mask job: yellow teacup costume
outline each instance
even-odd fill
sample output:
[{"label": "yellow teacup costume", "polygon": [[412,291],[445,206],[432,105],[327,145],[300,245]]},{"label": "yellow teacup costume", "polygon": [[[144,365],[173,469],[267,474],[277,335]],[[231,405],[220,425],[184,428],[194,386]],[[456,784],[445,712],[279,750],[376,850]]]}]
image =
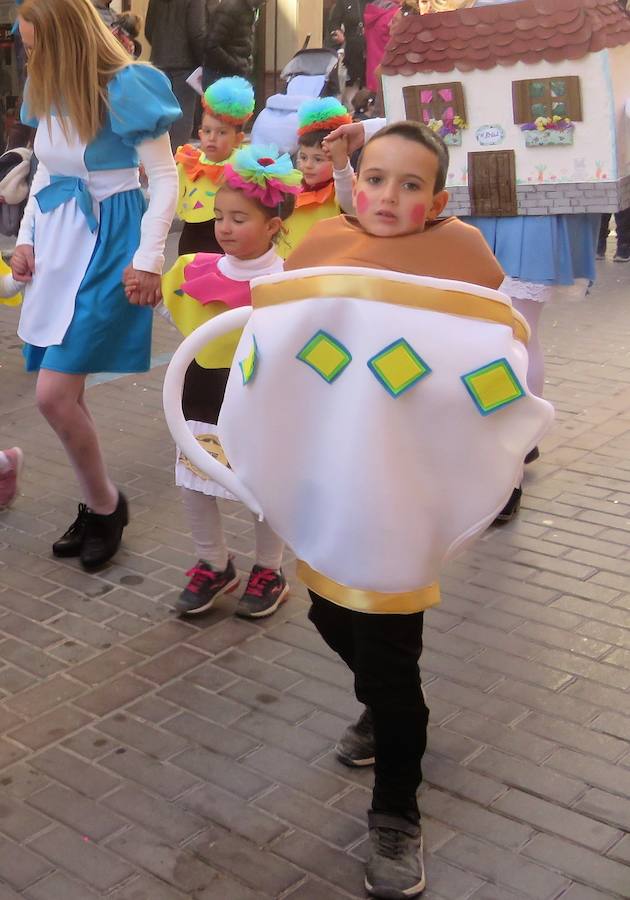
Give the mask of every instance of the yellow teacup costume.
[{"label": "yellow teacup costume", "polygon": [[[214,234],[214,207],[215,197],[221,183],[225,165],[233,159],[234,152],[226,159],[216,162],[209,160],[200,147],[187,144],[178,148],[175,157],[178,171],[179,187],[177,214],[184,224],[179,242],[178,255],[197,252],[222,253]],[[252,115],[255,103],[253,88],[249,82],[239,76],[221,78],[209,86],[202,97],[203,110],[220,121],[241,131],[244,124]]]},{"label": "yellow teacup costume", "polygon": [[[351,192],[353,173],[349,162],[346,169],[339,173],[335,173],[327,182],[309,187],[304,182],[302,191],[296,200],[295,210],[286,222],[282,237],[278,245],[278,252],[285,259],[298,247],[317,222],[339,215],[342,210],[337,193],[337,182],[343,180],[347,193]],[[349,124],[352,120],[345,107],[333,97],[326,97],[307,101],[298,108],[298,136],[302,137],[310,133],[329,133],[341,125]]]}]

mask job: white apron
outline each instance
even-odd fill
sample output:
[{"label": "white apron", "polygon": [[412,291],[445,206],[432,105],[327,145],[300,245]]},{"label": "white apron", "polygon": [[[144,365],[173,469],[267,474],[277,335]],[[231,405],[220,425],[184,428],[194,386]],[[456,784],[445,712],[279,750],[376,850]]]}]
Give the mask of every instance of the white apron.
[{"label": "white apron", "polygon": [[32,281],[26,286],[18,331],[19,337],[27,343],[41,347],[61,344],[74,315],[76,297],[93,254],[98,235],[100,202],[117,193],[139,187],[138,169],[132,168],[88,172],[84,159],[87,144],[80,141],[69,124],[71,140],[66,139],[58,118],[51,117],[50,133],[46,120],[38,124],[33,151],[46,173],[44,183],[36,195],[34,227],[35,270]]}]

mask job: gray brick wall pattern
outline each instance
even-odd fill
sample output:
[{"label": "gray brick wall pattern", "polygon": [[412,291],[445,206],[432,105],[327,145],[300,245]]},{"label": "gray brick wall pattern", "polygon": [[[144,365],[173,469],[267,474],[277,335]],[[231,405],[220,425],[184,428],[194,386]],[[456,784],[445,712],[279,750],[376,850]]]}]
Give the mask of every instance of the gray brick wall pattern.
[{"label": "gray brick wall pattern", "polygon": [[[630,207],[630,176],[626,176],[618,182],[576,183],[517,185],[518,215],[546,215],[614,212]],[[446,211],[447,215],[471,216],[471,205],[468,187],[456,186],[449,189],[450,198]]]}]

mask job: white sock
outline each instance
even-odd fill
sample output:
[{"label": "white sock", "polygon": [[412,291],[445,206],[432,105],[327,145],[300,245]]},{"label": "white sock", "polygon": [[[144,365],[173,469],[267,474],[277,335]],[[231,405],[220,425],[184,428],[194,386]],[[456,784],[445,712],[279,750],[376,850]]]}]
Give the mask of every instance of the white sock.
[{"label": "white sock", "polygon": [[0,475],[8,472],[13,467],[9,459],[6,455],[4,451],[0,451]]},{"label": "white sock", "polygon": [[219,508],[216,497],[182,487],[182,497],[196,551],[197,557],[204,560],[218,570],[223,571],[228,565],[228,551]]},{"label": "white sock", "polygon": [[264,520],[262,522],[255,518],[256,563],[260,566],[274,570],[279,570],[281,566],[284,543],[272,530]]},{"label": "white sock", "polygon": [[533,394],[539,397],[543,397],[544,383],[544,354],[539,334],[539,324],[545,303],[513,297],[512,301],[515,309],[523,315],[530,327],[531,335],[527,349],[529,358],[527,377],[528,387]]}]

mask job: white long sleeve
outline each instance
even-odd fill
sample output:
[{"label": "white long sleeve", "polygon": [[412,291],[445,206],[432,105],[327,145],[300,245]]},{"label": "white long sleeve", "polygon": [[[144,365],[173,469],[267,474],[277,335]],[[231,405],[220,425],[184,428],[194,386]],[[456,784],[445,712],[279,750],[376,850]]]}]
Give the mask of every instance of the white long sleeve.
[{"label": "white long sleeve", "polygon": [[50,183],[50,176],[45,166],[40,161],[31,184],[29,197],[25,207],[16,241],[17,246],[25,244],[33,246],[34,242],[34,231],[35,211],[37,203],[36,193]]},{"label": "white long sleeve", "polygon": [[336,198],[343,212],[350,214],[354,213],[354,208],[352,196],[352,192],[354,181],[354,171],[348,159],[345,167],[341,170],[333,169],[333,174]]},{"label": "white long sleeve", "polygon": [[6,299],[22,292],[25,286],[23,283],[16,282],[11,275],[7,274],[5,275],[0,275],[0,298]]},{"label": "white long sleeve", "polygon": [[143,142],[137,146],[138,155],[147,175],[149,184],[149,205],[142,219],[140,245],[133,258],[133,267],[138,270],[161,274],[164,263],[164,250],[166,241],[176,208],[178,193],[178,178],[168,133],[156,139]]},{"label": "white long sleeve", "polygon": [[386,126],[387,122],[386,118],[374,118],[370,119],[366,119],[362,122],[366,143],[380,130]]}]

